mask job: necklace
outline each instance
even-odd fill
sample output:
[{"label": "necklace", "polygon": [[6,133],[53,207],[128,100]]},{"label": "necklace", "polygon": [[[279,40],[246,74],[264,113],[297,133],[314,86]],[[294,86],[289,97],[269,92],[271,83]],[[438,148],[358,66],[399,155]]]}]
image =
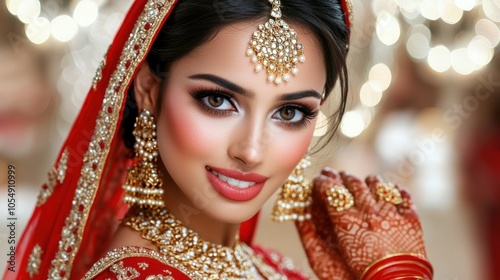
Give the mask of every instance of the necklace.
[{"label": "necklace", "polygon": [[286,279],[286,277],[276,272],[272,267],[268,265],[247,245],[237,240],[232,248],[212,243],[202,239],[196,232],[183,226],[181,222],[168,212],[167,208],[149,209],[148,210],[137,208],[131,210],[122,223],[141,233],[142,237],[150,241],[159,248],[160,253],[168,257],[170,262],[176,266],[192,273],[190,276],[194,278],[207,279],[261,279],[263,275],[267,279]]}]

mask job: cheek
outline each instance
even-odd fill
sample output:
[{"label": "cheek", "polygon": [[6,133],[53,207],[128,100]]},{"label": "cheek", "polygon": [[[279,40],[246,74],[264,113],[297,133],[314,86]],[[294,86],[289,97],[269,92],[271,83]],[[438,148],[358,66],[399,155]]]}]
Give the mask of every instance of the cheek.
[{"label": "cheek", "polygon": [[270,152],[273,156],[269,158],[274,159],[276,166],[280,166],[279,173],[286,178],[292,171],[298,163],[306,154],[311,142],[313,133],[314,125],[311,124],[312,128],[305,129],[302,131],[292,132],[276,134],[272,147],[270,147]]},{"label": "cheek", "polygon": [[209,121],[198,108],[190,95],[184,92],[174,90],[164,95],[160,119],[158,125],[159,134],[161,150],[165,151],[167,155],[179,155],[179,162],[192,158],[201,159],[208,158],[214,151],[214,147],[221,143],[216,141],[222,137]]}]

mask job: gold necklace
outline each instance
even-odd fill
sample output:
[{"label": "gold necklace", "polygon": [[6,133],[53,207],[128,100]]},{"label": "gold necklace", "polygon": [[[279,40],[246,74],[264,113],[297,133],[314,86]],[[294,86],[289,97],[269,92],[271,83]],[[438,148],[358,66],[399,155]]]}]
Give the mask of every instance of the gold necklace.
[{"label": "gold necklace", "polygon": [[122,223],[141,233],[142,237],[150,241],[159,248],[160,253],[168,257],[170,262],[175,266],[191,272],[191,277],[203,279],[259,279],[263,276],[267,279],[286,279],[286,276],[279,274],[272,267],[268,265],[247,245],[237,240],[233,247],[224,246],[206,241],[199,237],[197,233],[192,230],[187,228],[169,212],[166,208],[150,209],[140,209],[138,207],[130,210]]}]

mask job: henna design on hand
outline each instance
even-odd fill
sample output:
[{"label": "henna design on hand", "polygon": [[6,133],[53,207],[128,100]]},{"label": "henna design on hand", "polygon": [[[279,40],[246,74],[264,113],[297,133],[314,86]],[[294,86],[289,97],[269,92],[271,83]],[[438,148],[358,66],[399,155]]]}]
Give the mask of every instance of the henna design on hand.
[{"label": "henna design on hand", "polygon": [[[417,253],[425,256],[425,249],[423,239],[423,234],[419,219],[415,211],[415,207],[408,192],[397,185],[404,203],[396,205],[389,202],[376,200],[374,194],[375,187],[383,181],[378,177],[374,176],[366,178],[366,183],[353,176],[337,172],[326,167],[318,178],[314,179],[312,193],[313,198],[312,211],[312,221],[297,223],[301,238],[313,269],[321,279],[354,279],[359,276],[366,267],[376,260],[390,253]],[[326,191],[336,184],[343,184],[354,195],[355,205],[348,210],[339,212],[328,204]]]}]

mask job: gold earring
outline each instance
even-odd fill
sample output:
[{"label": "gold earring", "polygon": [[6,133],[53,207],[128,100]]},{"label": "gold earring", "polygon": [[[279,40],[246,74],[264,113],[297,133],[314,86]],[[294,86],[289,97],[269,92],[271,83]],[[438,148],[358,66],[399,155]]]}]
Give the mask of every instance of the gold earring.
[{"label": "gold earring", "polygon": [[162,179],[157,169],[158,147],[156,137],[156,126],[154,118],[149,110],[143,109],[137,117],[133,133],[136,141],[134,147],[137,162],[128,170],[126,185],[124,185],[125,193],[124,201],[130,205],[138,205],[142,207],[148,207],[155,208],[164,206],[162,183]]},{"label": "gold earring", "polygon": [[271,215],[271,220],[275,222],[294,221],[302,221],[310,219],[311,215],[309,206],[311,205],[312,199],[310,194],[311,188],[309,181],[303,177],[303,171],[311,165],[311,163],[308,157],[301,160],[282,187],[281,193],[274,206]]}]

